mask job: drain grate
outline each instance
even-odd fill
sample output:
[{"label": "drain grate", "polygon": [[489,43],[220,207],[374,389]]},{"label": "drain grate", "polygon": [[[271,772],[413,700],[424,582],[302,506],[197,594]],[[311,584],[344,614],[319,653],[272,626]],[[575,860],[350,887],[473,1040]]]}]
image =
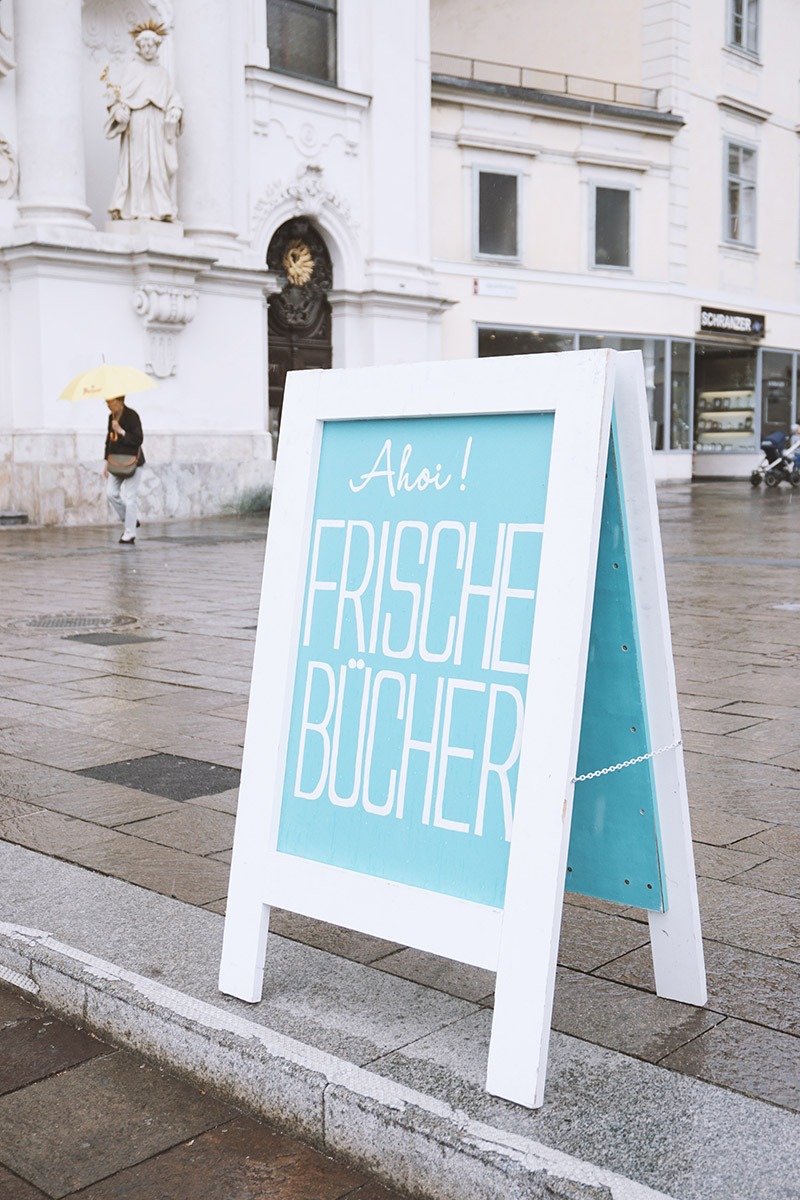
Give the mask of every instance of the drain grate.
[{"label": "drain grate", "polygon": [[27,623],[29,628],[40,630],[55,630],[96,629],[121,625],[123,626],[135,623],[136,618],[116,615],[112,616],[86,615],[57,614],[37,617],[33,618]]}]

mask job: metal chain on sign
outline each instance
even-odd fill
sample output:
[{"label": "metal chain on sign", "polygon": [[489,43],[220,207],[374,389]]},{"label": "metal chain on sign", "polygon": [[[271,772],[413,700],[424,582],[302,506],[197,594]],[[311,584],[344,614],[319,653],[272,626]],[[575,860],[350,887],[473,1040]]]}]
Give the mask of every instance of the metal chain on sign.
[{"label": "metal chain on sign", "polygon": [[676,748],[682,744],[682,739],[678,738],[673,743],[632,759],[572,778],[571,782],[575,783],[603,776],[642,762],[646,761]]}]

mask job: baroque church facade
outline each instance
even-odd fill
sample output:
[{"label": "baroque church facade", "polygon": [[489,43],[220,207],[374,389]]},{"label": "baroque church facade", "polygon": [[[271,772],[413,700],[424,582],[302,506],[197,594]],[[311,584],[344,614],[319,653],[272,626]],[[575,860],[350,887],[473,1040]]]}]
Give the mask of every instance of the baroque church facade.
[{"label": "baroque church facade", "polygon": [[[0,0],[0,512],[25,512],[33,523],[82,523],[108,520],[102,484],[102,448],[107,412],[99,402],[58,399],[72,376],[104,360],[144,367],[159,387],[131,400],[143,418],[148,463],[139,495],[145,517],[189,516],[261,506],[270,489],[285,374],[291,369],[439,358],[442,299],[431,265],[427,192],[430,91],[427,0],[389,7],[365,0],[324,3],[196,0]],[[148,25],[157,31],[158,66],[167,73],[179,102],[171,145],[177,152],[176,213],[109,211],[126,153],[131,173],[148,171],[131,142],[109,135],[109,122],[138,45],[131,32]]]},{"label": "baroque church facade", "polygon": [[144,419],[147,459],[139,497],[145,518],[182,517],[260,507],[269,497],[287,371],[611,346],[643,352],[656,472],[661,479],[749,475],[763,436],[796,421],[800,311],[800,101],[794,80],[800,17],[795,0],[570,0],[569,5],[523,4],[515,0],[161,0],[0,0],[0,513],[26,513],[32,522],[78,524],[108,520],[102,477],[103,405],[58,399],[70,378],[105,359],[146,369],[159,387],[131,400]]}]

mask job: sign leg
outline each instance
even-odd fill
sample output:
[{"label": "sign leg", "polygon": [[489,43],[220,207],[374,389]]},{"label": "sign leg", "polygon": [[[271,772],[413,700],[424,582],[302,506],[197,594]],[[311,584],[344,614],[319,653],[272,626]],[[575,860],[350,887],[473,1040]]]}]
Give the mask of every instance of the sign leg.
[{"label": "sign leg", "polygon": [[703,1006],[708,1001],[696,882],[682,750],[678,748],[653,760],[658,790],[660,827],[667,909],[664,913],[651,911],[648,915],[657,995],[678,1001]]},{"label": "sign leg", "polygon": [[269,907],[258,899],[245,895],[238,895],[233,888],[228,898],[219,979],[219,991],[251,1003],[257,1003],[261,999],[263,987],[263,975],[269,926]]}]

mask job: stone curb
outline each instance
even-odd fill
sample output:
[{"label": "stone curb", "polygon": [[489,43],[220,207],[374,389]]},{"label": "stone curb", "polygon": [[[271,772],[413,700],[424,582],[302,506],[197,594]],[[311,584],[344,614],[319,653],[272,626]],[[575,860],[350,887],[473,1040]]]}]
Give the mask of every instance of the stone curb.
[{"label": "stone curb", "polygon": [[35,998],[50,1011],[195,1082],[283,1131],[419,1200],[627,1200],[672,1200],[668,1195],[524,1137],[511,1134],[472,1119],[436,1099],[62,943],[42,931],[0,921],[0,979]]}]

